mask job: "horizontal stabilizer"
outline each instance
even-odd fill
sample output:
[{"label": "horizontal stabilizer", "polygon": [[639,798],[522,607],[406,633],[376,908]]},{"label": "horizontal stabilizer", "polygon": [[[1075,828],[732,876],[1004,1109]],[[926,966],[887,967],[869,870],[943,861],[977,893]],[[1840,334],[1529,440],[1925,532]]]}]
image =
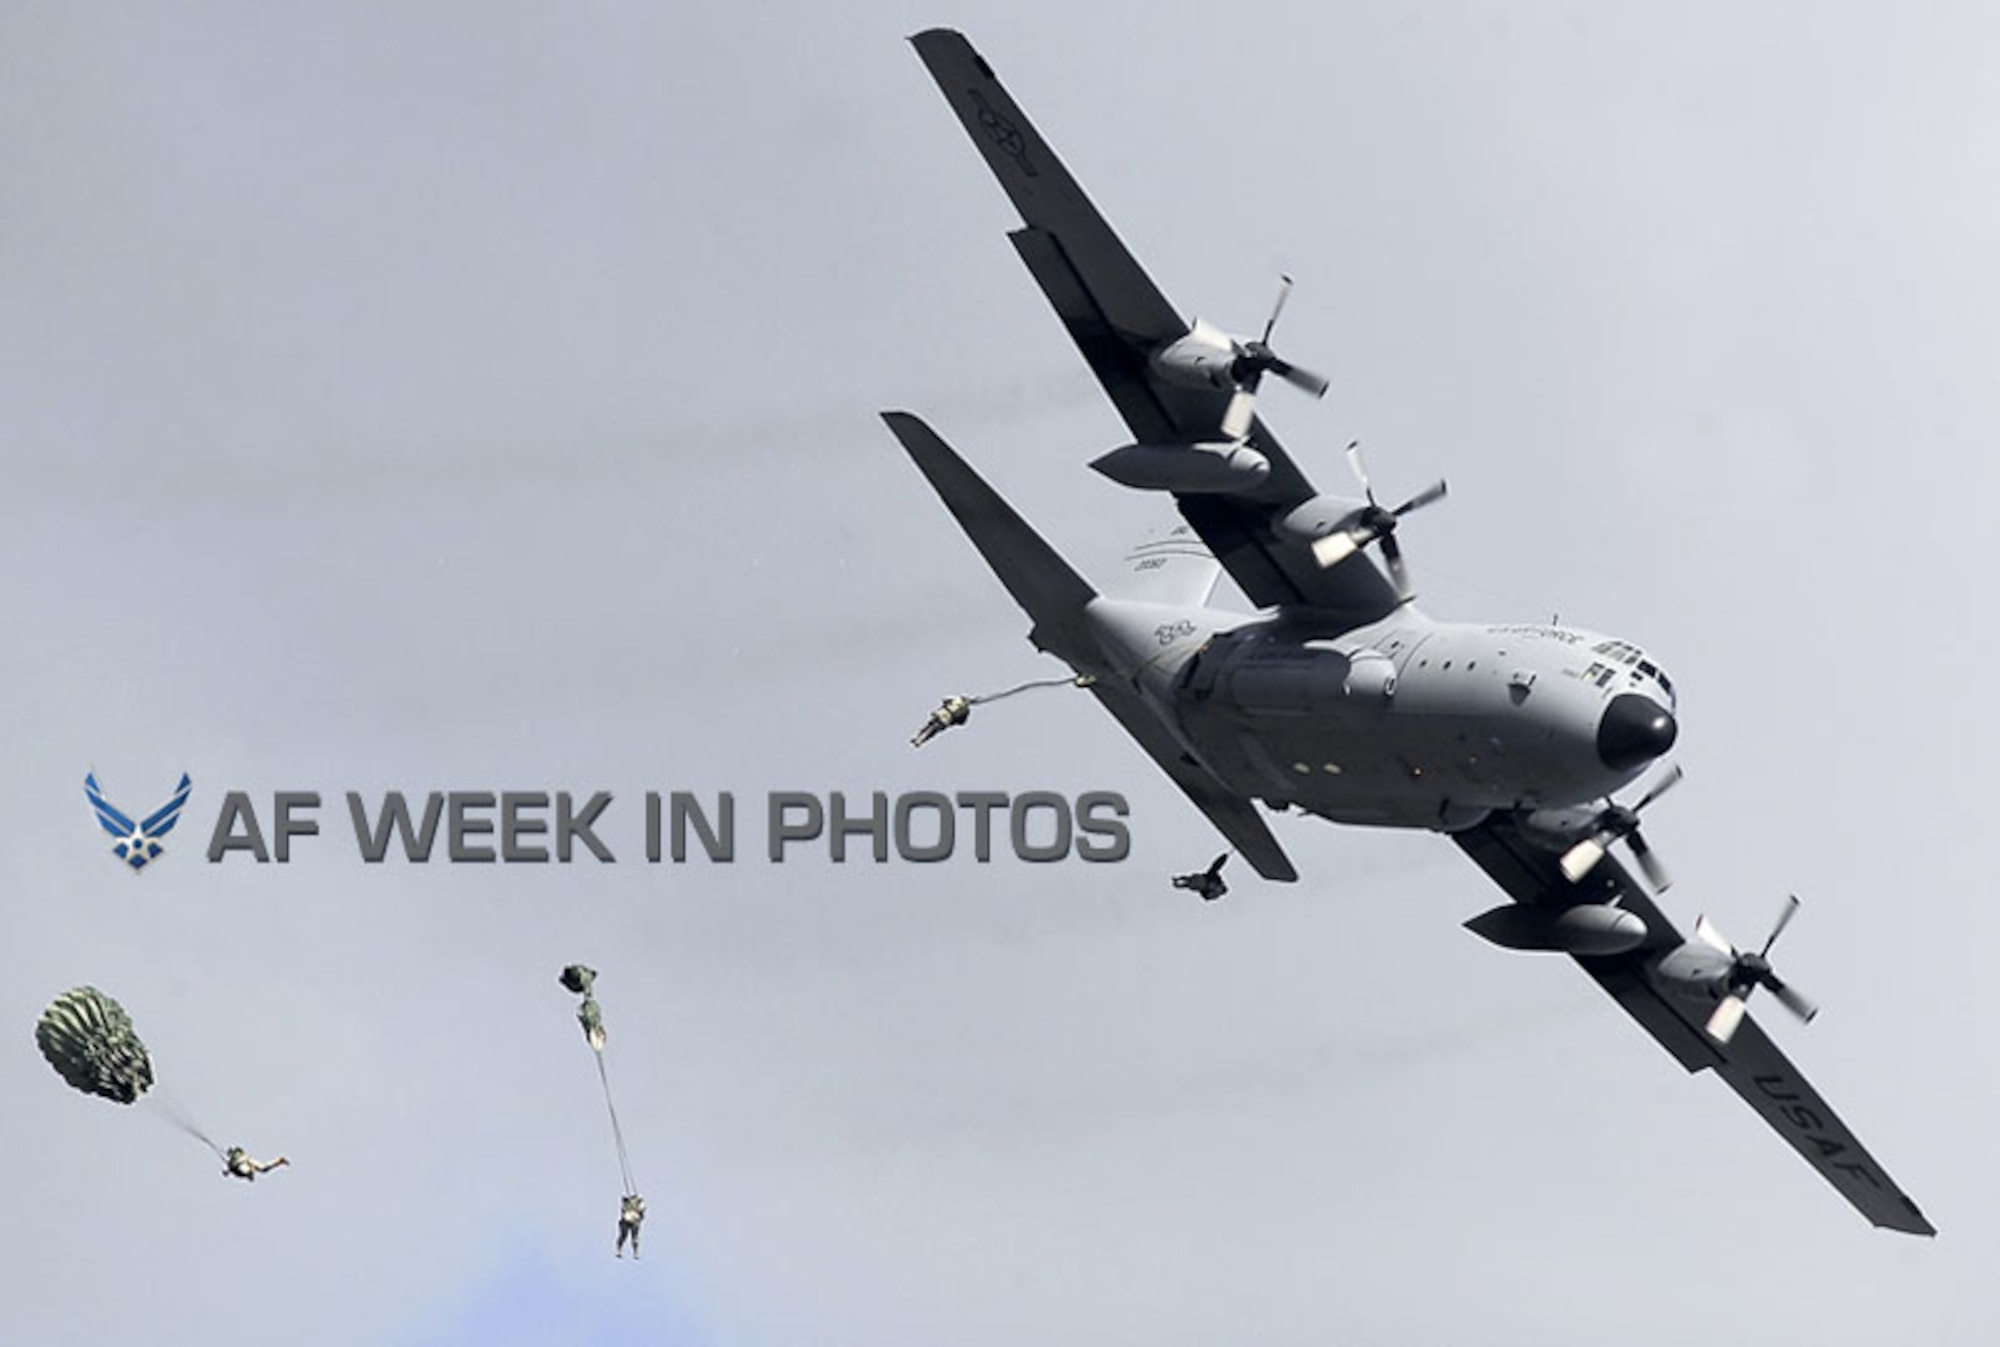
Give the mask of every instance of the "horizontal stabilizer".
[{"label": "horizontal stabilizer", "polygon": [[1192,759],[1160,722],[1158,718],[1133,692],[1099,681],[1089,689],[1262,878],[1276,882],[1295,882],[1299,875],[1251,801],[1229,789],[1207,769]]},{"label": "horizontal stabilizer", "polygon": [[1084,619],[1084,611],[1097,592],[921,419],[904,411],[883,412],[882,417],[1012,597],[1034,622],[1031,638],[1037,647],[1086,670],[1102,662]]},{"label": "horizontal stabilizer", "polygon": [[[1032,638],[1037,646],[1082,670],[1097,672],[1105,663],[1087,623],[1086,609],[1097,593],[982,479],[922,420],[907,412],[885,412],[883,418],[1003,584],[1034,622]],[[1157,715],[1133,692],[1096,680],[1089,689],[1260,875],[1279,882],[1296,881],[1297,873],[1249,799],[1235,793],[1188,755]],[[1178,559],[1212,584],[1214,562],[1190,555]]]}]

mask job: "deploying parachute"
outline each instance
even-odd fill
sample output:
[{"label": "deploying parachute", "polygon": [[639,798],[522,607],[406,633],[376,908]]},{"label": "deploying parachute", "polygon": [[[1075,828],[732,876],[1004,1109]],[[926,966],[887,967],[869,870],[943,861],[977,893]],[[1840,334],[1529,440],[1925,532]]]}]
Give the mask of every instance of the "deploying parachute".
[{"label": "deploying parachute", "polygon": [[577,1017],[587,1041],[595,1052],[601,1055],[604,1049],[607,1037],[603,1022],[601,1010],[594,998],[586,997],[578,1008]]},{"label": "deploying parachute", "polygon": [[573,964],[565,967],[559,976],[559,984],[583,998],[577,1010],[577,1019],[592,1049],[602,1056],[607,1039],[601,1011],[593,995],[596,970],[580,964]]},{"label": "deploying parachute", "polygon": [[152,1062],[126,1011],[116,1000],[91,986],[80,986],[59,996],[45,1011],[36,1028],[36,1040],[43,1055],[66,1082],[78,1090],[131,1105],[154,1084]]},{"label": "deploying parachute", "polygon": [[645,1203],[638,1194],[606,1070],[604,1052],[607,1038],[600,1007],[594,997],[595,970],[580,964],[572,964],[563,968],[558,979],[561,986],[582,998],[577,1011],[577,1019],[595,1055],[624,1187],[618,1227],[617,1256],[621,1257],[628,1239],[637,1259],[639,1227],[644,1215]]}]

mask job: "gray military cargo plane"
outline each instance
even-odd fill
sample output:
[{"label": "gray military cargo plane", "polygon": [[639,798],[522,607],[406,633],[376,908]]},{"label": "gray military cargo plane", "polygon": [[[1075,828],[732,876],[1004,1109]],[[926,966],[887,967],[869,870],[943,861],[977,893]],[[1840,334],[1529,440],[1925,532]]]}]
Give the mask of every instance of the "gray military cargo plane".
[{"label": "gray military cargo plane", "polygon": [[[927,30],[912,42],[1025,224],[1009,237],[1135,438],[1090,465],[1125,487],[1172,494],[1184,522],[1133,550],[1115,596],[1090,586],[924,422],[904,411],[884,414],[890,428],[1032,623],[1031,642],[1064,662],[1263,879],[1289,883],[1298,876],[1253,802],[1346,823],[1443,831],[1508,894],[1509,901],[1465,924],[1498,946],[1568,953],[1689,1072],[1712,1069],[1876,1226],[1931,1236],[1935,1229],[1743,1009],[1758,985],[1805,1019],[1814,1006],[1773,972],[1767,955],[1797,905],[1791,899],[1761,951],[1738,951],[1703,918],[1686,940],[1609,848],[1622,841],[1657,894],[1668,882],[1639,831],[1640,811],[1679,778],[1675,769],[1630,807],[1611,799],[1654,767],[1676,742],[1675,691],[1666,672],[1633,643],[1560,625],[1440,623],[1415,608],[1395,531],[1401,518],[1443,495],[1443,482],[1392,509],[1380,506],[1351,446],[1361,499],[1318,495],[1254,410],[1265,374],[1318,396],[1326,381],[1278,356],[1269,344],[1278,308],[1256,340],[1183,319],[1156,288],[970,43],[955,31]],[[1262,611],[1255,617],[1206,606],[1223,570]]]}]

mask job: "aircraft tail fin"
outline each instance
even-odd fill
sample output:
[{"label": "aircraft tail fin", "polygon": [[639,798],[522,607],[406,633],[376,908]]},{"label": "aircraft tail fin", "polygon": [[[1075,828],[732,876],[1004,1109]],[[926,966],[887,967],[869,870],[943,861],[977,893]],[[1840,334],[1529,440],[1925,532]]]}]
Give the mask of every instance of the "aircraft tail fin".
[{"label": "aircraft tail fin", "polygon": [[1007,590],[1034,622],[1030,640],[1039,648],[1075,666],[1094,668],[1103,662],[1085,618],[1085,608],[1098,594],[1021,516],[921,419],[905,411],[884,412],[881,416]]},{"label": "aircraft tail fin", "polygon": [[1207,605],[1224,568],[1189,524],[1178,516],[1148,531],[1125,554],[1118,576],[1106,583],[1107,595],[1119,599],[1184,607],[1199,607]]}]

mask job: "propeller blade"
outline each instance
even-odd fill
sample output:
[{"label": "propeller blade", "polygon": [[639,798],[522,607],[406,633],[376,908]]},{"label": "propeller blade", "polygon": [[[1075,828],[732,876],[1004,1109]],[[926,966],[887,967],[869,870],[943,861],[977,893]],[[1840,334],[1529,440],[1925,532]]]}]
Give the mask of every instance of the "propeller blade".
[{"label": "propeller blade", "polygon": [[1343,530],[1319,538],[1312,545],[1312,552],[1315,559],[1322,568],[1330,568],[1345,560],[1359,550],[1360,544],[1352,534]]},{"label": "propeller blade", "polygon": [[1574,845],[1561,858],[1560,867],[1566,879],[1573,883],[1577,883],[1594,868],[1606,853],[1606,842],[1599,836],[1592,836]]},{"label": "propeller blade", "polygon": [[1287,362],[1275,362],[1271,368],[1281,379],[1316,398],[1323,397],[1330,387],[1330,381],[1314,372]]},{"label": "propeller blade", "polygon": [[1649,790],[1632,808],[1635,813],[1643,811],[1654,801],[1663,796],[1679,783],[1684,775],[1683,769],[1676,763],[1663,780]]},{"label": "propeller blade", "polygon": [[1436,502],[1447,494],[1447,483],[1442,479],[1430,486],[1391,512],[1397,518]]},{"label": "propeller blade", "polygon": [[1261,343],[1268,344],[1276,323],[1286,302],[1293,285],[1293,279],[1288,275],[1281,274],[1281,284],[1272,310],[1263,331]]},{"label": "propeller blade", "polygon": [[1384,532],[1379,535],[1381,549],[1396,591],[1401,599],[1408,600],[1413,593],[1408,572],[1400,546],[1392,532]]},{"label": "propeller blade", "polygon": [[1645,843],[1641,834],[1635,830],[1628,836],[1627,841],[1635,859],[1649,884],[1656,894],[1663,893],[1671,886],[1671,878],[1653,850]]},{"label": "propeller blade", "polygon": [[1787,901],[1762,951],[1766,956],[1775,941],[1789,923],[1800,906],[1800,900],[1794,895],[1788,895]]},{"label": "propeller blade", "polygon": [[1703,914],[1697,917],[1695,928],[1695,936],[1716,950],[1732,958],[1736,956],[1735,948]]},{"label": "propeller blade", "polygon": [[1232,396],[1221,421],[1221,433],[1227,440],[1243,440],[1248,434],[1254,418],[1255,398],[1253,389],[1247,386],[1238,389]]},{"label": "propeller blade", "polygon": [[1365,497],[1372,506],[1374,502],[1374,493],[1360,453],[1359,440],[1350,442],[1345,451],[1352,471],[1363,490]]},{"label": "propeller blade", "polygon": [[1774,978],[1767,979],[1767,984],[1780,1002],[1803,1022],[1810,1022],[1818,1012],[1817,1004],[1796,989]]},{"label": "propeller blade", "polygon": [[1744,999],[1732,991],[1717,1006],[1706,1025],[1707,1032],[1719,1043],[1726,1044],[1731,1040],[1745,1014],[1746,1007]]}]

